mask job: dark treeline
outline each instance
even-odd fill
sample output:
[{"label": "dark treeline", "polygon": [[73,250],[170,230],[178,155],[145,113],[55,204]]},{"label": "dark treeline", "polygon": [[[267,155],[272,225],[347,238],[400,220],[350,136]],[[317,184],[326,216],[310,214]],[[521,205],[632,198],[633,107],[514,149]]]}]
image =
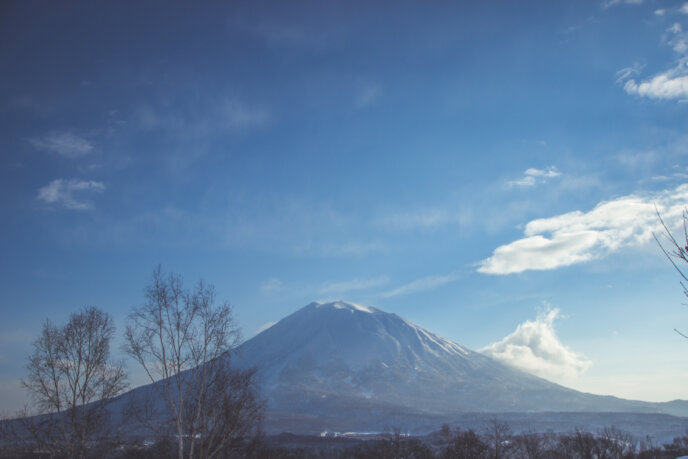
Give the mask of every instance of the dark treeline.
[{"label": "dark treeline", "polygon": [[647,459],[674,458],[688,454],[688,433],[667,444],[655,444],[650,438],[638,439],[614,427],[606,427],[594,433],[578,429],[568,434],[526,432],[519,434],[513,434],[508,424],[494,420],[477,430],[452,429],[445,425],[441,431],[422,437],[413,437],[396,430],[380,439],[363,441],[354,446],[339,446],[335,445],[294,448],[276,447],[257,447],[258,455],[246,457],[279,458],[326,458],[359,459],[375,458],[388,459],[538,459]]},{"label": "dark treeline", "polygon": [[638,439],[614,427],[606,427],[594,433],[578,429],[573,432],[565,434],[526,432],[514,435],[508,424],[493,420],[478,430],[452,429],[445,425],[441,431],[422,437],[413,437],[396,430],[376,440],[363,440],[353,446],[334,442],[294,448],[282,446],[270,446],[257,441],[244,457],[257,458],[325,458],[358,459],[376,458],[385,459],[529,459],[647,459],[674,458],[688,454],[688,434],[674,439],[673,443],[655,444],[650,438]]},{"label": "dark treeline", "polygon": [[[688,454],[688,434],[674,439],[673,443],[655,444],[649,438],[638,439],[614,427],[606,427],[593,433],[577,429],[573,432],[565,434],[527,432],[513,435],[508,424],[493,420],[478,430],[452,429],[445,425],[441,431],[422,437],[411,437],[397,429],[376,439],[363,440],[350,438],[327,438],[283,435],[275,437],[259,436],[244,440],[237,439],[218,452],[217,457],[260,459],[297,458],[301,459],[320,458],[360,459],[370,458],[391,459],[456,459],[460,458],[479,459],[636,459],[674,458]],[[110,458],[169,458],[178,454],[178,442],[172,435],[152,441],[131,440],[127,442],[100,444],[96,442],[90,446],[87,457]],[[0,452],[0,457],[33,458],[45,457],[58,458],[67,456],[48,455],[39,451],[5,445]]]}]

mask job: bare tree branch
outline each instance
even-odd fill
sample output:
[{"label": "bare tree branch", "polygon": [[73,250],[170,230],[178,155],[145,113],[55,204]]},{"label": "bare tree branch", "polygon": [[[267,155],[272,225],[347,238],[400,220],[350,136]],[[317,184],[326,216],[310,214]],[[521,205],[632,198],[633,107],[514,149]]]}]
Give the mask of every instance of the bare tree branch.
[{"label": "bare tree branch", "polygon": [[[680,267],[676,259],[688,264],[688,211],[684,209],[682,213],[683,223],[684,243],[679,243],[668,226],[665,222],[656,206],[655,207],[656,213],[664,230],[663,235],[669,246],[668,251],[660,240],[659,236],[653,233],[653,237],[660,247],[662,251],[683,280],[680,282],[684,295],[688,298],[688,289],[684,282],[688,282],[688,272]],[[675,329],[674,331],[688,340],[688,336]]]},{"label": "bare tree branch", "polygon": [[[154,271],[151,284],[147,287],[144,304],[132,312],[126,332],[126,350],[144,369],[157,393],[169,410],[169,425],[174,426],[178,447],[178,457],[182,459],[187,451],[190,458],[196,455],[206,458],[219,454],[236,438],[252,433],[259,426],[263,410],[257,398],[253,384],[254,371],[235,371],[230,368],[230,353],[240,340],[239,330],[234,322],[230,305],[226,303],[216,304],[214,287],[201,281],[192,291],[184,290],[180,276],[173,274],[164,275],[158,266]],[[147,425],[153,425],[149,403],[142,419],[148,418]]]},{"label": "bare tree branch", "polygon": [[110,428],[106,406],[110,399],[120,394],[126,387],[126,376],[123,364],[110,361],[109,344],[114,334],[112,318],[106,313],[94,307],[87,307],[72,316],[64,327],[58,328],[49,321],[45,322],[41,335],[34,343],[34,350],[27,363],[27,377],[21,383],[28,390],[39,415],[29,416],[28,409],[19,420],[24,431],[40,449],[50,451],[54,454],[64,454],[70,457],[85,457],[89,442],[102,439]]}]

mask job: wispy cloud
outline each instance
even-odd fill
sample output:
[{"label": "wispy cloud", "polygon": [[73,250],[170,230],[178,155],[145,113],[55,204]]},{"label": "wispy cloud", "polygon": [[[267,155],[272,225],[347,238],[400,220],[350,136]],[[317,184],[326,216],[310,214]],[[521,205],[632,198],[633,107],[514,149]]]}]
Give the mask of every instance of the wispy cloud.
[{"label": "wispy cloud", "polygon": [[[268,122],[270,115],[268,110],[257,106],[250,105],[235,99],[227,99],[219,101],[211,100],[201,103],[193,110],[174,110],[157,108],[150,105],[141,105],[134,114],[133,121],[140,130],[163,130],[172,132],[176,137],[194,139],[211,135],[215,135],[230,131],[259,127]],[[201,116],[196,112],[202,112]]]},{"label": "wispy cloud", "polygon": [[646,170],[656,162],[660,155],[653,151],[645,151],[643,152],[628,152],[617,155],[616,158],[622,165],[630,169],[634,169],[641,168]]},{"label": "wispy cloud", "polygon": [[165,146],[160,151],[165,153],[161,157],[165,165],[172,174],[180,176],[187,174],[190,166],[198,162],[212,150],[208,147],[216,140],[236,135],[245,135],[260,129],[270,122],[271,115],[268,109],[258,104],[249,103],[232,97],[216,96],[202,92],[198,97],[169,101],[154,101],[140,105],[129,116],[128,125],[134,135],[138,132],[156,133],[158,145]]},{"label": "wispy cloud", "polygon": [[70,130],[63,130],[61,131],[51,131],[42,136],[29,139],[29,141],[35,148],[55,153],[66,158],[75,159],[90,154],[94,148],[93,143],[82,136],[76,134]]},{"label": "wispy cloud", "polygon": [[269,46],[288,49],[294,51],[308,51],[325,49],[347,37],[346,31],[336,27],[331,27],[331,21],[322,20],[334,12],[328,8],[328,12],[324,15],[318,14],[320,20],[316,21],[299,20],[291,21],[286,18],[282,18],[278,21],[274,21],[265,15],[261,15],[257,21],[253,21],[249,18],[242,17],[232,18],[233,24],[237,29],[242,30],[249,35],[262,41]]},{"label": "wispy cloud", "polygon": [[592,210],[587,212],[576,211],[552,217],[533,220],[526,225],[523,238],[497,248],[490,257],[480,263],[478,271],[487,274],[503,275],[522,272],[528,270],[549,270],[584,262],[603,257],[625,247],[641,245],[651,240],[653,231],[659,230],[659,224],[655,210],[655,204],[664,217],[671,225],[678,220],[688,198],[688,183],[674,189],[656,193],[631,195],[600,203]]},{"label": "wispy cloud", "polygon": [[688,178],[688,169],[683,169],[676,167],[675,168],[676,171],[672,173],[660,174],[651,176],[649,179],[645,179],[644,181],[662,182],[674,181],[678,181],[685,182]]},{"label": "wispy cloud", "polygon": [[265,293],[277,291],[282,289],[284,285],[283,282],[276,278],[272,278],[260,284],[260,290]]},{"label": "wispy cloud", "polygon": [[636,62],[631,65],[631,66],[623,68],[616,72],[617,83],[622,83],[631,77],[639,74],[643,70],[643,66],[640,63]]},{"label": "wispy cloud", "polygon": [[248,106],[235,100],[231,100],[224,103],[220,108],[220,123],[226,122],[227,127],[234,129],[238,129],[261,126],[267,122],[269,118],[269,112],[262,108]]},{"label": "wispy cloud", "polygon": [[618,5],[623,4],[639,5],[643,3],[643,0],[606,0],[602,3],[602,7],[605,9]]},{"label": "wispy cloud", "polygon": [[656,99],[683,99],[688,97],[688,36],[680,23],[675,23],[666,30],[665,43],[673,49],[679,56],[674,67],[655,75],[649,79],[637,81],[629,78],[640,72],[630,72],[624,69],[617,72],[617,82],[622,83],[625,91],[630,94]]},{"label": "wispy cloud", "polygon": [[415,229],[431,228],[443,225],[455,220],[454,216],[445,209],[433,208],[429,209],[419,210],[392,214],[385,216],[380,219],[380,224],[386,228],[406,230]]},{"label": "wispy cloud", "polygon": [[554,328],[554,322],[559,316],[561,310],[554,308],[540,313],[535,320],[529,320],[519,324],[515,331],[500,341],[490,344],[479,351],[506,364],[511,365],[538,376],[553,380],[569,379],[578,376],[587,370],[591,363],[588,359],[572,351],[563,344],[558,337]]},{"label": "wispy cloud", "polygon": [[390,280],[385,276],[375,277],[377,278],[363,279],[357,278],[347,281],[328,283],[321,288],[319,292],[322,294],[333,294],[344,293],[356,290],[364,290],[380,286],[385,284]]},{"label": "wispy cloud", "polygon": [[688,35],[683,29],[682,25],[679,23],[675,23],[667,30],[667,34],[665,37],[666,44],[668,44],[674,51],[680,55],[685,56],[688,49]]},{"label": "wispy cloud", "polygon": [[530,168],[525,171],[523,177],[519,179],[506,182],[508,187],[531,187],[537,184],[546,182],[548,179],[560,177],[562,175],[555,166],[551,166],[545,170],[534,168]]},{"label": "wispy cloud", "polygon": [[354,105],[356,109],[363,109],[372,106],[379,97],[382,92],[380,86],[373,84],[367,84],[358,88],[355,95],[354,101]]},{"label": "wispy cloud", "polygon": [[324,38],[313,29],[303,25],[293,24],[260,23],[252,26],[242,25],[246,31],[270,44],[283,47],[310,48],[319,48],[322,44],[322,40],[317,39]]},{"label": "wispy cloud", "polygon": [[346,241],[339,243],[333,243],[311,244],[302,245],[297,248],[297,252],[312,252],[323,256],[344,257],[361,257],[373,253],[383,252],[388,249],[384,243],[377,241]]},{"label": "wispy cloud", "polygon": [[439,275],[423,277],[389,291],[383,293],[379,296],[386,297],[392,297],[423,291],[431,290],[436,288],[453,282],[457,280],[462,276],[458,273],[452,273],[445,275]]},{"label": "wispy cloud", "polygon": [[375,220],[375,226],[388,230],[396,231],[429,230],[449,225],[461,227],[474,223],[474,214],[475,210],[472,205],[464,203],[449,202],[442,206],[434,202],[425,206],[420,206],[413,208],[384,213]]},{"label": "wispy cloud", "polygon": [[105,190],[105,185],[101,182],[72,179],[68,180],[64,179],[56,179],[38,190],[37,199],[47,204],[55,205],[72,210],[87,210],[92,208],[92,204],[90,201],[81,199],[77,200],[74,195],[89,192],[101,192]]}]

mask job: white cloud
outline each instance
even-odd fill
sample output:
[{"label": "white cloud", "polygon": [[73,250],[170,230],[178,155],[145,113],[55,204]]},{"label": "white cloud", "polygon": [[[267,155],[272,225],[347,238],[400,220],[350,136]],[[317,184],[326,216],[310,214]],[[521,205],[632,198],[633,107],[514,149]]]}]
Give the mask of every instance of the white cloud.
[{"label": "white cloud", "polygon": [[521,179],[507,182],[509,186],[533,186],[537,183],[535,177],[526,175]]},{"label": "white cloud", "polygon": [[632,79],[625,80],[634,74],[623,69],[617,72],[617,82],[622,83],[625,91],[630,94],[656,99],[683,99],[688,97],[688,36],[679,23],[674,23],[667,31],[667,35],[664,40],[679,56],[675,66],[648,79],[639,81]]},{"label": "white cloud", "polygon": [[556,178],[562,175],[555,166],[551,166],[545,170],[533,168],[530,168],[525,171],[523,177],[519,179],[507,182],[507,186],[512,187],[516,186],[523,187],[529,187],[534,186],[539,183],[543,183],[552,178]]},{"label": "white cloud", "polygon": [[679,40],[675,40],[672,46],[675,52],[682,54],[685,54],[688,49],[688,43],[685,39],[681,39]]},{"label": "white cloud", "polygon": [[101,192],[105,190],[105,185],[101,182],[72,179],[68,180],[64,179],[56,179],[38,190],[37,199],[46,203],[56,205],[73,210],[89,210],[93,205],[88,201],[75,199],[74,194],[86,192]]},{"label": "white cloud", "polygon": [[561,176],[561,173],[557,171],[556,167],[552,166],[546,170],[543,170],[534,168],[530,168],[525,171],[525,176],[542,177],[551,178]]},{"label": "white cloud", "polygon": [[343,293],[354,290],[364,290],[383,285],[388,282],[388,278],[385,276],[368,279],[358,279],[358,278],[348,281],[330,283],[323,286],[320,290],[320,294],[330,294]]},{"label": "white cloud", "polygon": [[33,146],[39,149],[48,151],[59,154],[61,156],[72,159],[84,156],[90,154],[93,150],[93,143],[71,131],[52,131],[43,136],[28,140]]},{"label": "white cloud", "polygon": [[418,279],[394,289],[381,294],[382,297],[392,297],[420,291],[427,291],[458,280],[461,276],[457,273],[445,275],[429,276]]},{"label": "white cloud", "polygon": [[559,339],[554,328],[554,320],[559,316],[560,310],[555,308],[539,314],[534,321],[529,320],[519,324],[516,330],[500,341],[490,344],[479,351],[506,364],[514,366],[532,374],[552,380],[570,379],[579,375],[586,371],[591,364],[589,360],[567,348]]},{"label": "white cloud", "polygon": [[688,3],[684,3],[679,9],[679,12],[684,14],[688,14]]},{"label": "white cloud", "polygon": [[658,16],[664,16],[666,14],[666,10],[664,9],[658,9],[654,11],[654,14]]},{"label": "white cloud", "polygon": [[658,75],[648,80],[637,83],[635,80],[628,80],[624,85],[625,91],[630,94],[636,94],[640,96],[658,99],[672,99],[688,97],[688,75],[680,75],[676,68]]},{"label": "white cloud", "polygon": [[584,262],[603,257],[622,248],[642,245],[651,240],[653,231],[659,231],[660,228],[654,205],[670,225],[675,225],[680,219],[682,210],[688,201],[688,183],[674,189],[645,195],[631,195],[599,203],[593,210],[586,212],[576,211],[552,217],[533,220],[526,225],[523,238],[497,248],[490,257],[481,262],[478,271],[487,274],[496,274],[503,275],[522,272],[528,270],[549,270]]}]

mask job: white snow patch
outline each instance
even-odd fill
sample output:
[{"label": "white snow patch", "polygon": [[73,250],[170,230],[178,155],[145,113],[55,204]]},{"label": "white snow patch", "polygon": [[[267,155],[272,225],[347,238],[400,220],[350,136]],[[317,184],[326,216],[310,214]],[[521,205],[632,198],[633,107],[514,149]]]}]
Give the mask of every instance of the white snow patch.
[{"label": "white snow patch", "polygon": [[[439,355],[435,351],[425,344],[426,340],[441,348],[443,350],[451,354],[466,356],[468,353],[467,349],[447,339],[430,332],[405,319],[401,318],[401,320],[413,329],[423,344],[427,351],[435,355]],[[422,339],[420,335],[424,336]]]},{"label": "white snow patch", "polygon": [[468,355],[468,353],[465,349],[449,340],[429,332],[423,329],[420,329],[426,338],[446,352],[452,354]]},{"label": "white snow patch", "polygon": [[319,304],[318,307],[327,306],[331,306],[337,309],[344,309],[354,311],[354,310],[369,313],[373,313],[374,311],[373,309],[368,307],[349,302],[339,301],[333,303]]}]

